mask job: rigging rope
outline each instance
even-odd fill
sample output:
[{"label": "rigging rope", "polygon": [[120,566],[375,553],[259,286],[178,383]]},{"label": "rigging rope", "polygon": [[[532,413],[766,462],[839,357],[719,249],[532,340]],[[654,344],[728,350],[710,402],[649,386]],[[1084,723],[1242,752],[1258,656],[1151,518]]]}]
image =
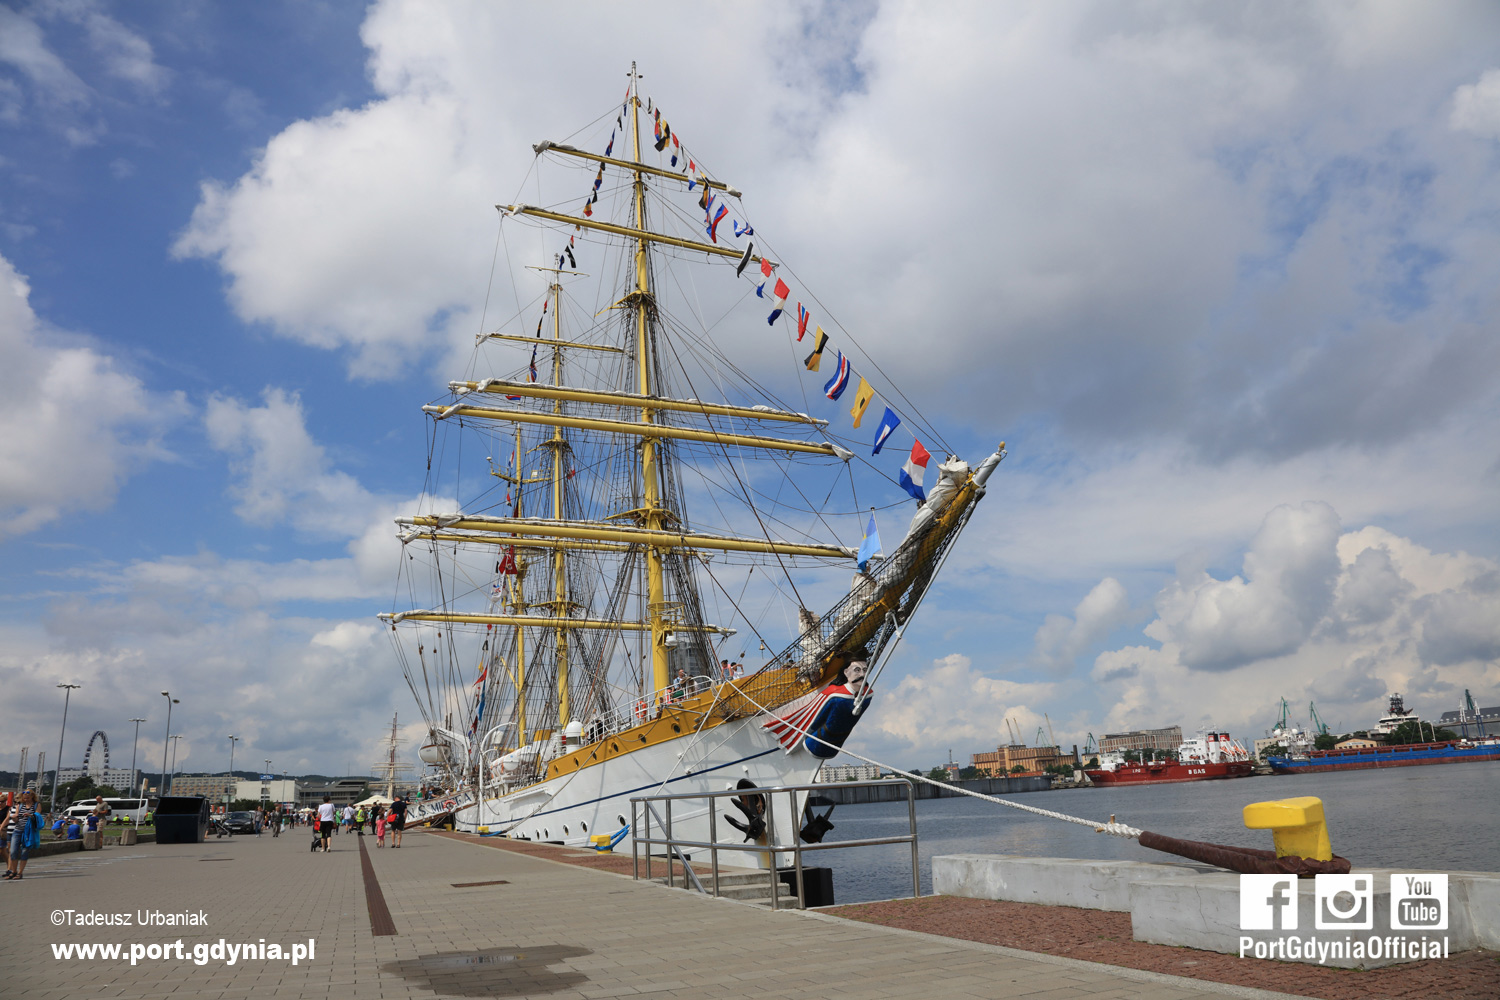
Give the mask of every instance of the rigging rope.
[{"label": "rigging rope", "polygon": [[[1112,821],[1105,823],[1024,804],[971,790],[916,774],[911,774],[877,760],[836,745],[820,738],[803,729],[794,728],[801,736],[875,766],[901,774],[906,778],[949,789],[960,794],[1046,817],[1088,827],[1098,832],[1130,839],[1138,838],[1143,831],[1128,825]],[[767,714],[772,712],[745,692],[737,688],[738,694]]]}]

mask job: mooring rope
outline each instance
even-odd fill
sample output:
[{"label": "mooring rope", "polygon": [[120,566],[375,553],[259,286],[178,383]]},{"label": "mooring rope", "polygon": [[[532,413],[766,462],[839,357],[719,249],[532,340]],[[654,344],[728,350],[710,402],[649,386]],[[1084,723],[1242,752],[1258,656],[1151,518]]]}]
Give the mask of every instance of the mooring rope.
[{"label": "mooring rope", "polygon": [[[912,774],[834,744],[813,735],[805,730],[793,728],[804,738],[813,740],[825,746],[849,755],[866,763],[900,774],[908,780],[914,780],[949,789],[960,794],[1038,815],[1087,827],[1097,832],[1129,839],[1138,838],[1143,831],[1123,823],[1116,822],[1113,816],[1105,823],[1025,804],[970,790],[957,785],[935,780],[919,774]],[[769,714],[770,710],[741,690],[740,694],[762,711]]]}]

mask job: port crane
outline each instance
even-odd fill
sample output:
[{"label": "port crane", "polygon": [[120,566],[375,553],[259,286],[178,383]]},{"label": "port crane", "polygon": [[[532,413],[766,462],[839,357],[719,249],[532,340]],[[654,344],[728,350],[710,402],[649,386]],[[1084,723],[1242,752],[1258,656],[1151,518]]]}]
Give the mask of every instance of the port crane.
[{"label": "port crane", "polygon": [[1329,735],[1329,728],[1323,721],[1318,714],[1316,708],[1315,703],[1310,701],[1309,706],[1310,718],[1313,724],[1314,731],[1314,735]]}]

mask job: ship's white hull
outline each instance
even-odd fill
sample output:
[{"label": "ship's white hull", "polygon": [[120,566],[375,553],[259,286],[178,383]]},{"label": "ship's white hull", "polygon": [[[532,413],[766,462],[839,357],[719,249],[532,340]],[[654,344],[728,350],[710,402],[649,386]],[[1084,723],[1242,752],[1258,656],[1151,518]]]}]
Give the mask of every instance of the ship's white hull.
[{"label": "ship's white hull", "polygon": [[[454,799],[422,803],[410,813],[414,822],[452,810],[457,830],[506,834],[512,837],[587,846],[592,835],[611,835],[630,824],[632,797],[731,790],[744,778],[760,787],[803,784],[813,781],[823,762],[800,746],[789,754],[762,725],[764,717],[731,720],[697,735],[691,732],[564,775],[501,794],[499,789],[485,788],[482,804],[470,792]],[[706,842],[711,839],[708,800],[673,801],[671,815],[672,833],[676,839]],[[790,843],[800,825],[805,793],[796,795],[795,808],[788,792],[771,797],[770,810],[776,843]],[[719,843],[738,844],[744,837],[723,818],[726,814],[745,819],[728,799],[717,799],[714,832]],[[721,864],[765,867],[765,854],[737,851],[720,853]],[[659,836],[666,804],[657,804],[658,815],[651,820],[652,836]],[[616,851],[630,851],[634,829],[617,846]],[[664,853],[661,845],[654,845],[651,853]]]}]

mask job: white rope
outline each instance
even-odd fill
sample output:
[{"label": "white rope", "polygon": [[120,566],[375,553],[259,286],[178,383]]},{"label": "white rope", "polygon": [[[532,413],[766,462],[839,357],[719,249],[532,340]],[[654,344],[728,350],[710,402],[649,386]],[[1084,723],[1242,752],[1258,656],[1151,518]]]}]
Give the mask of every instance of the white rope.
[{"label": "white rope", "polygon": [[[796,730],[804,738],[808,738],[867,763],[900,774],[908,780],[914,780],[949,789],[960,794],[1042,816],[1091,828],[1096,832],[1131,839],[1137,838],[1143,831],[1126,824],[1115,822],[1113,816],[1109,822],[1103,823],[1008,800],[966,789],[960,786],[934,780],[918,774],[909,774],[889,765],[830,743],[803,730]],[[742,696],[769,715],[771,711],[741,690]]]}]

